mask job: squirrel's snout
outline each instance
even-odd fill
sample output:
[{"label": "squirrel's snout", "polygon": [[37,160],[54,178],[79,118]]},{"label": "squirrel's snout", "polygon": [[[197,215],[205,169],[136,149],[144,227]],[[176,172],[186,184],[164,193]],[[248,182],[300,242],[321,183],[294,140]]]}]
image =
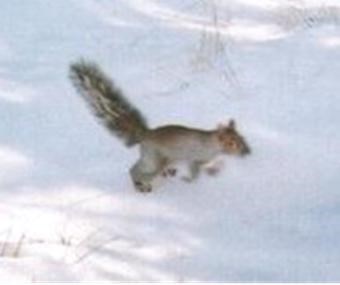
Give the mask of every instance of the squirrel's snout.
[{"label": "squirrel's snout", "polygon": [[247,145],[245,145],[242,152],[242,156],[248,155],[251,154],[251,150],[249,146]]}]

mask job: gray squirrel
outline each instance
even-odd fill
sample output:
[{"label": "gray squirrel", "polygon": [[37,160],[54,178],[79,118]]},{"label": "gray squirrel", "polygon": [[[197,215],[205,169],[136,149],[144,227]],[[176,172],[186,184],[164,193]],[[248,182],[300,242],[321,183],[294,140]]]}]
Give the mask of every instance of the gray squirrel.
[{"label": "gray squirrel", "polygon": [[[76,88],[88,104],[93,112],[111,133],[122,139],[128,147],[140,144],[140,157],[130,170],[131,177],[136,190],[143,192],[152,192],[152,180],[158,175],[166,172],[168,167],[179,161],[183,161],[189,165],[190,176],[186,181],[191,181],[197,178],[202,167],[220,154],[228,154],[240,156],[250,154],[250,148],[245,139],[237,132],[235,120],[231,120],[225,125],[218,125],[217,129],[209,130],[198,129],[177,125],[166,125],[152,129],[148,127],[147,122],[139,110],[134,107],[114,84],[101,70],[96,64],[81,60],[70,65],[70,77]],[[168,173],[175,174],[175,170],[170,169]]]}]

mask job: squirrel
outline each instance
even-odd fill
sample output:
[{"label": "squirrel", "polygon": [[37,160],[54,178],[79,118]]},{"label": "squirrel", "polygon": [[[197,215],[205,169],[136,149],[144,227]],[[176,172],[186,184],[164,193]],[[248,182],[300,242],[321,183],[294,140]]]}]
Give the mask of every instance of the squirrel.
[{"label": "squirrel", "polygon": [[[70,78],[76,88],[88,104],[92,111],[107,128],[113,134],[122,139],[127,147],[139,144],[140,148],[140,157],[130,170],[131,178],[136,190],[143,192],[152,192],[152,180],[158,175],[166,172],[168,166],[183,160],[188,164],[190,176],[186,181],[192,181],[199,176],[201,168],[220,154],[229,154],[243,157],[251,152],[250,148],[243,136],[236,130],[236,123],[232,118],[227,125],[220,124],[214,130],[205,130],[176,125],[165,125],[153,129],[149,128],[145,118],[128,100],[123,94],[95,63],[80,60],[70,65]],[[175,174],[175,169],[168,169],[168,173]]]}]

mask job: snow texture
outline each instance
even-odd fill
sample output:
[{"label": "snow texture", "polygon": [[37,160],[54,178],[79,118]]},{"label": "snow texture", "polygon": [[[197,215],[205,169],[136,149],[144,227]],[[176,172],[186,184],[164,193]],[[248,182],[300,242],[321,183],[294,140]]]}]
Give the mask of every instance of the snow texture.
[{"label": "snow texture", "polygon": [[[4,281],[95,281],[99,280],[122,281],[340,281],[340,191],[340,102],[339,89],[340,67],[340,1],[228,0],[174,0],[170,1],[142,0],[39,0],[27,1],[11,0],[0,4],[0,226],[0,279]],[[203,174],[196,183],[185,183],[178,178],[158,179],[156,190],[148,195],[135,192],[127,172],[138,156],[138,148],[128,149],[98,124],[70,83],[68,76],[69,64],[80,58],[88,59],[98,63],[146,116],[152,126],[174,123],[203,128],[214,128],[217,124],[234,118],[240,130],[252,147],[252,155],[243,159],[223,158],[224,169],[215,178]]]}]

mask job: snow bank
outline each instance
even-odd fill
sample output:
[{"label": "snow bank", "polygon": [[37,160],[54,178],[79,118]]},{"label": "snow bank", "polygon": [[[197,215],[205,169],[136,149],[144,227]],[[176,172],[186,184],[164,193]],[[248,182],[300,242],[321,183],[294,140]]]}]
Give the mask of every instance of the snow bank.
[{"label": "snow bank", "polygon": [[[51,281],[287,281],[339,281],[340,252],[338,238],[339,202],[340,137],[338,131],[340,119],[338,88],[339,67],[339,4],[335,1],[253,1],[247,0],[221,1],[174,1],[162,2],[150,0],[116,1],[36,1],[28,3],[15,0],[0,4],[0,62],[0,109],[2,116],[0,128],[0,280]],[[96,60],[147,116],[152,126],[174,122],[208,129],[233,117],[252,147],[253,155],[246,159],[224,158],[224,168],[217,177],[202,176],[196,183],[188,184],[177,178],[159,180],[155,191],[147,196],[134,191],[127,172],[138,156],[137,149],[127,150],[96,122],[68,80],[68,64],[80,57]]]}]

